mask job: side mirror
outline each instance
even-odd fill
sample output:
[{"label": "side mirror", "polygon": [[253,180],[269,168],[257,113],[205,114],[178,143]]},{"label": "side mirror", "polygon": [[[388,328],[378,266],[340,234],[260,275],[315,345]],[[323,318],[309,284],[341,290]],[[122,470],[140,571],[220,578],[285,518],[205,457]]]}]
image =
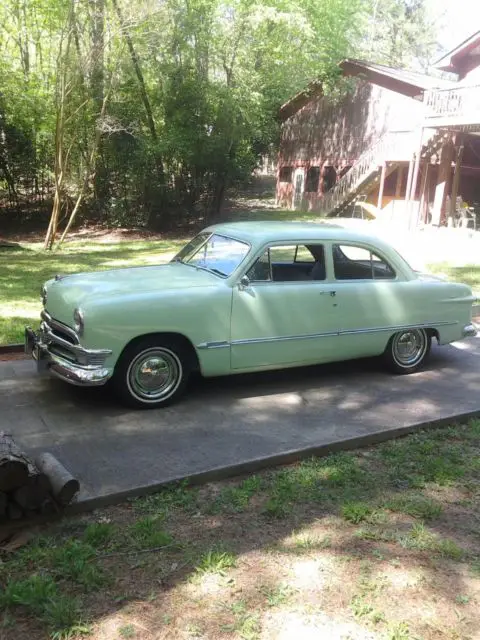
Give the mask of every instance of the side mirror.
[{"label": "side mirror", "polygon": [[239,290],[244,290],[249,287],[250,283],[250,281],[247,275],[243,275],[240,280],[239,283]]}]

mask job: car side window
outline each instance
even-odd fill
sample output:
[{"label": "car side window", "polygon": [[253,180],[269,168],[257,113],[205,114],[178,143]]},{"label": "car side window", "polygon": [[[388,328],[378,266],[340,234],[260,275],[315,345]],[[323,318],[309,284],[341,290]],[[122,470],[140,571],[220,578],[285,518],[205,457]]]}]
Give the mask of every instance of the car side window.
[{"label": "car side window", "polygon": [[394,269],[382,258],[370,250],[360,246],[334,244],[332,250],[333,254],[334,272],[336,280],[361,280],[394,279],[396,276]]},{"label": "car side window", "polygon": [[295,245],[272,246],[267,249],[246,274],[251,282],[267,281],[276,282],[307,281],[325,280],[326,276],[325,263],[325,254],[323,245]]}]

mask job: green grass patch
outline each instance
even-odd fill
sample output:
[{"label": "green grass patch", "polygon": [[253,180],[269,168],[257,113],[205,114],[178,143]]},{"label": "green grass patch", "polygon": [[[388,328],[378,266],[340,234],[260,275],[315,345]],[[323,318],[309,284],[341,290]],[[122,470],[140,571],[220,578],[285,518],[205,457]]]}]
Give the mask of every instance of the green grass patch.
[{"label": "green grass patch", "polygon": [[198,506],[198,489],[194,488],[188,486],[188,480],[166,486],[157,493],[141,498],[137,498],[132,501],[135,510],[140,513],[153,515],[159,517],[165,517],[177,509],[181,509],[190,513],[196,510]]},{"label": "green grass patch", "polygon": [[255,612],[253,613],[242,613],[241,615],[237,615],[235,620],[232,624],[222,625],[221,627],[221,631],[226,632],[230,634],[234,634],[242,640],[257,640],[260,638],[261,626],[259,613]]},{"label": "green grass patch", "polygon": [[173,544],[173,539],[171,535],[163,530],[160,526],[162,521],[154,517],[149,516],[138,520],[130,527],[128,533],[133,546],[139,549],[145,549],[163,547],[169,546]]},{"label": "green grass patch", "polygon": [[384,505],[385,508],[395,512],[400,512],[424,520],[431,520],[439,517],[443,509],[442,505],[437,501],[419,494],[407,495],[397,495],[386,501]]},{"label": "green grass patch", "polygon": [[233,553],[226,551],[211,550],[202,555],[198,564],[195,569],[196,574],[201,576],[207,574],[217,574],[222,576],[226,575],[227,570],[236,566],[236,557]]},{"label": "green grass patch", "polygon": [[415,523],[407,534],[404,534],[398,537],[398,541],[405,549],[413,549],[419,551],[424,551],[439,555],[443,557],[458,561],[464,557],[464,550],[459,547],[455,542],[449,539],[443,538],[432,532],[422,523]]},{"label": "green grass patch", "polygon": [[101,586],[105,583],[105,577],[102,571],[98,565],[95,558],[96,555],[95,550],[92,546],[76,539],[72,539],[67,541],[64,545],[58,547],[53,551],[52,560],[52,564],[59,578],[69,579],[80,585],[86,590],[94,590]]},{"label": "green grass patch", "polygon": [[83,635],[90,635],[91,627],[87,624],[81,622],[82,614],[80,602],[76,599],[60,594],[46,604],[41,617],[43,621],[51,631],[50,636],[51,640],[66,640]]},{"label": "green grass patch", "polygon": [[403,489],[408,488],[423,488],[427,482],[432,482],[442,486],[450,485],[457,481],[465,475],[469,463],[463,445],[453,437],[445,437],[446,434],[436,431],[418,433],[410,437],[391,441],[381,446],[378,451],[388,470],[389,480],[393,486],[399,486]]},{"label": "green grass patch", "polygon": [[50,575],[34,574],[23,580],[13,580],[8,582],[0,596],[0,607],[5,608],[19,606],[25,607],[37,614],[41,614],[45,606],[54,598],[58,595],[58,586]]},{"label": "green grass patch", "polygon": [[254,475],[246,479],[236,486],[228,486],[223,489],[212,504],[212,513],[239,513],[244,511],[248,506],[252,497],[262,489],[262,479],[258,476]]},{"label": "green grass patch", "polygon": [[372,508],[367,504],[360,502],[348,502],[342,506],[341,512],[344,519],[353,524],[357,524],[366,520],[370,516],[372,512]]},{"label": "green grass patch", "polygon": [[292,598],[294,591],[289,585],[285,584],[282,584],[274,586],[264,586],[260,588],[261,594],[265,597],[266,603],[269,607],[275,607],[280,606],[285,604]]},{"label": "green grass patch", "polygon": [[390,624],[387,633],[386,640],[409,640],[412,638],[408,624],[404,622]]},{"label": "green grass patch", "polygon": [[453,266],[446,262],[441,262],[428,265],[428,271],[433,274],[443,276],[449,280],[463,283],[469,285],[476,296],[480,298],[480,265],[474,264],[470,264],[459,266]]},{"label": "green grass patch", "polygon": [[96,549],[105,547],[111,542],[115,534],[116,530],[114,525],[110,523],[92,523],[84,530],[83,537],[85,543]]}]

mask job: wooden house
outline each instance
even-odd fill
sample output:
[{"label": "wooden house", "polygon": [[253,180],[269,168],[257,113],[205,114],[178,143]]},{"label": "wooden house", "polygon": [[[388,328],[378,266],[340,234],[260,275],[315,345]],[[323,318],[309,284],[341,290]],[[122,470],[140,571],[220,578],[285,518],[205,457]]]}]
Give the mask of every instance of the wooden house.
[{"label": "wooden house", "polygon": [[351,78],[352,89],[339,99],[323,93],[321,83],[315,82],[281,107],[280,114],[282,126],[277,176],[276,198],[279,206],[317,211],[324,216],[339,215],[358,198],[366,199],[381,209],[414,225],[421,223],[442,224],[456,215],[455,207],[459,197],[470,204],[480,202],[480,31],[441,59],[435,66],[445,73],[438,77],[353,59],[344,60],[340,65],[343,75]]}]

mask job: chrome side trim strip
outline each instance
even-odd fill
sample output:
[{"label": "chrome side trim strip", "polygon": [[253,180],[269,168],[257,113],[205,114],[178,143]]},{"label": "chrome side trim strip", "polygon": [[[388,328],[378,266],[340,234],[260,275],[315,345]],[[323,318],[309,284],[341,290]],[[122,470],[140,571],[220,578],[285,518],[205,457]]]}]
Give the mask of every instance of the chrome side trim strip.
[{"label": "chrome side trim strip", "polygon": [[291,336],[244,339],[232,341],[231,345],[238,345],[264,343],[289,341],[294,340],[315,339],[319,338],[346,335],[364,334],[371,333],[397,331],[408,329],[431,328],[442,326],[453,326],[459,324],[458,321],[451,322],[447,321],[438,322],[382,327],[363,329],[337,331],[314,334],[293,335]]},{"label": "chrome side trim strip", "polygon": [[458,320],[453,322],[446,321],[439,321],[441,322],[430,323],[426,323],[407,325],[402,325],[386,327],[382,327],[367,329],[347,330],[339,332],[342,335],[348,335],[355,334],[372,333],[390,331],[400,331],[406,329],[433,328],[439,326],[453,326],[459,324]]},{"label": "chrome side trim strip", "polygon": [[295,340],[300,340],[313,339],[327,337],[339,336],[341,332],[336,331],[332,332],[329,332],[314,334],[294,335],[292,336],[278,337],[257,338],[249,339],[243,339],[232,341],[231,344],[232,346],[236,345],[253,344],[262,343],[281,342]]},{"label": "chrome side trim strip", "polygon": [[205,342],[198,345],[197,346],[198,349],[219,349],[223,348],[230,347],[230,343],[227,341],[220,341],[216,342]]},{"label": "chrome side trim strip", "polygon": [[244,339],[235,340],[230,343],[226,341],[210,342],[205,342],[197,345],[197,349],[216,349],[239,345],[265,343],[290,341],[295,340],[305,340],[346,335],[366,334],[382,332],[399,331],[409,329],[432,328],[443,326],[454,326],[458,324],[458,321],[439,321],[437,322],[425,323],[371,328],[350,330],[344,330],[318,333],[286,336]]}]

